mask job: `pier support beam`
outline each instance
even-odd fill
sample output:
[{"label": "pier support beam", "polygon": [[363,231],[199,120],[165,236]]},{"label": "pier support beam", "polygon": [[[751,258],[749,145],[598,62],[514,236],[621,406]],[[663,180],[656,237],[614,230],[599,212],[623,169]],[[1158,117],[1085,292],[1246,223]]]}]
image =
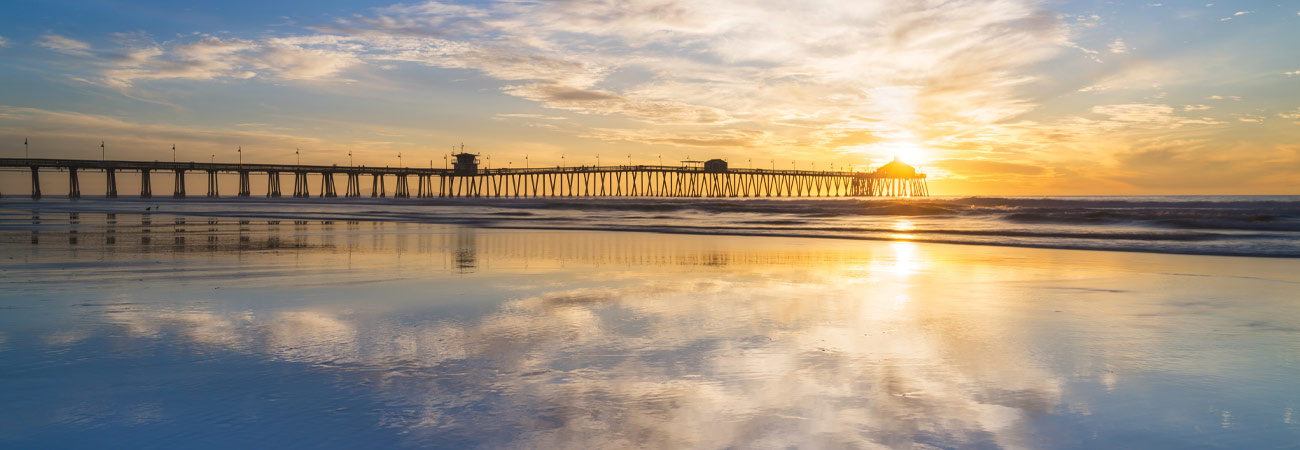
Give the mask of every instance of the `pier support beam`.
[{"label": "pier support beam", "polygon": [[386,196],[386,192],[384,184],[383,175],[378,173],[374,173],[372,180],[372,193],[371,197],[379,197],[381,198]]},{"label": "pier support beam", "polygon": [[279,173],[275,171],[268,171],[268,189],[267,198],[277,198],[281,196],[280,179]]},{"label": "pier support beam", "polygon": [[175,178],[173,198],[182,199],[186,197],[184,169],[175,169]]},{"label": "pier support beam", "polygon": [[213,170],[207,170],[207,198],[218,198],[219,196],[218,188],[217,171]]},{"label": "pier support beam", "polygon": [[141,187],[140,198],[151,198],[152,196],[150,170],[146,169],[141,169]]},{"label": "pier support beam", "polygon": [[336,192],[333,173],[327,172],[322,172],[322,179],[321,198],[333,198],[337,197]]},{"label": "pier support beam", "polygon": [[68,197],[72,199],[80,198],[80,194],[78,174],[78,168],[74,167],[69,167],[69,192]]},{"label": "pier support beam", "polygon": [[347,186],[345,194],[345,197],[360,197],[359,186],[359,174],[355,173],[347,173]]},{"label": "pier support beam", "polygon": [[238,171],[239,179],[239,190],[237,195],[241,197],[247,197],[251,196],[250,177],[249,171]]},{"label": "pier support beam", "polygon": [[299,198],[306,198],[310,196],[307,176],[307,172],[295,172],[295,178],[294,197]]},{"label": "pier support beam", "polygon": [[409,198],[409,193],[407,179],[408,178],[407,174],[399,174],[395,176],[397,177],[396,189],[395,193],[394,198]]},{"label": "pier support beam", "polygon": [[106,169],[106,198],[114,198],[118,197],[116,180],[115,174],[115,170],[110,168],[111,169]]}]

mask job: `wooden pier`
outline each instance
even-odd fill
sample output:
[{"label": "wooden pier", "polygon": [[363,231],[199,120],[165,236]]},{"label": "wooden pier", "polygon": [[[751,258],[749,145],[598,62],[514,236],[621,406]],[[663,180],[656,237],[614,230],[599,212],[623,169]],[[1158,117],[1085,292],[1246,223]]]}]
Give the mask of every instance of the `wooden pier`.
[{"label": "wooden pier", "polygon": [[[89,171],[106,173],[105,196],[118,197],[117,182],[119,173],[138,173],[141,181],[140,197],[149,198],[153,195],[151,180],[154,173],[171,173],[175,176],[173,198],[185,198],[188,194],[184,178],[187,173],[202,172],[207,174],[206,197],[219,197],[218,174],[238,174],[238,196],[251,197],[250,177],[255,174],[268,176],[266,197],[281,197],[280,176],[291,174],[294,180],[292,195],[298,198],[313,197],[312,185],[320,186],[315,192],[319,197],[338,197],[335,176],[347,177],[343,197],[360,197],[362,177],[369,178],[372,198],[388,196],[385,179],[392,179],[395,198],[574,197],[851,197],[874,196],[927,196],[926,176],[896,160],[872,172],[745,169],[728,168],[724,161],[712,160],[701,164],[677,166],[634,165],[488,169],[478,168],[477,155],[458,153],[454,169],[395,167],[339,166],[97,160],[0,158],[0,169],[31,171],[31,198],[41,198],[41,171],[67,171],[70,198],[79,198],[82,191],[78,174]],[[416,178],[415,193],[411,192],[408,179]],[[308,175],[316,175],[320,183],[309,183]]]}]

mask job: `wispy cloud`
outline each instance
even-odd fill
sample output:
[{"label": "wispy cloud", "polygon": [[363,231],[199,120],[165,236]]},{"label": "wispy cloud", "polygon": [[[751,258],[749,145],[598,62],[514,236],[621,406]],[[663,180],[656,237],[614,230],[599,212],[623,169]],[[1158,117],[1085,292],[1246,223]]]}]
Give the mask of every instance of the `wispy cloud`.
[{"label": "wispy cloud", "polygon": [[1223,22],[1229,21],[1237,17],[1253,13],[1255,11],[1237,11],[1232,16],[1221,18],[1220,21]]},{"label": "wispy cloud", "polygon": [[145,42],[121,48],[97,49],[84,42],[56,35],[47,35],[42,37],[41,46],[65,54],[89,58],[87,62],[98,68],[98,78],[88,81],[119,89],[130,88],[139,82],[153,80],[201,80],[246,79],[265,74],[276,78],[290,80],[308,80],[328,78],[360,62],[355,56],[337,48],[339,43],[326,36],[306,38],[273,38],[260,41],[202,36],[193,41],[161,43]]},{"label": "wispy cloud", "polygon": [[1129,49],[1128,47],[1122,38],[1117,38],[1108,46],[1108,50],[1112,53],[1117,54],[1129,53]]},{"label": "wispy cloud", "polygon": [[7,47],[9,43],[7,39],[2,36],[0,36],[0,48]]},{"label": "wispy cloud", "polygon": [[70,38],[54,34],[48,34],[41,36],[37,45],[60,53],[77,56],[91,56],[91,48],[90,44]]}]

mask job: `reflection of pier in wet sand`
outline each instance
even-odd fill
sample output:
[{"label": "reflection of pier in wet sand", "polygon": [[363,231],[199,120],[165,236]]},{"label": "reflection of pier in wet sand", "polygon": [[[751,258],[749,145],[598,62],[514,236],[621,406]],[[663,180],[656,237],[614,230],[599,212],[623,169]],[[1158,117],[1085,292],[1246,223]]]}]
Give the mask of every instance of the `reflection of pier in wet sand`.
[{"label": "reflection of pier in wet sand", "polygon": [[[535,231],[530,234],[516,232],[438,224],[313,220],[222,219],[203,217],[183,217],[158,213],[47,213],[30,215],[29,243],[47,248],[57,247],[61,243],[42,239],[56,233],[66,236],[66,249],[74,250],[80,245],[102,243],[114,253],[216,252],[244,252],[249,253],[297,250],[382,256],[391,254],[433,257],[427,261],[438,268],[469,272],[495,261],[507,264],[523,261],[613,265],[721,266],[734,265],[780,265],[812,258],[827,263],[853,259],[853,253],[802,252],[795,248],[778,251],[739,248],[720,251],[707,243],[711,238],[704,235],[686,239],[699,241],[699,247],[666,247],[651,240],[627,239],[626,235],[563,230]],[[4,234],[4,243],[18,243],[18,234]],[[10,229],[21,226],[21,220],[10,220]],[[537,239],[537,233],[544,233],[547,238]]]}]

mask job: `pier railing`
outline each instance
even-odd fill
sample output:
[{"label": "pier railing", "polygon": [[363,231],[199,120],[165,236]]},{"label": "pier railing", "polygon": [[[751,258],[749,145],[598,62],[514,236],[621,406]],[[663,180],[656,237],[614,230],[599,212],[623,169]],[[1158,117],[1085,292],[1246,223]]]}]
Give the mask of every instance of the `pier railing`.
[{"label": "pier railing", "polygon": [[319,179],[319,197],[338,197],[335,186],[335,175],[347,177],[344,197],[361,197],[361,176],[370,177],[371,197],[388,196],[385,179],[392,178],[394,183],[393,197],[406,198],[413,196],[407,180],[413,176],[417,179],[415,198],[450,197],[796,197],[925,196],[929,194],[925,174],[900,175],[880,172],[779,170],[734,168],[715,170],[692,166],[632,165],[478,169],[470,170],[408,167],[262,164],[14,158],[0,158],[0,168],[30,170],[32,198],[41,198],[40,174],[42,170],[68,171],[69,197],[80,198],[79,172],[97,171],[106,173],[105,196],[117,197],[117,173],[140,174],[142,199],[152,197],[152,173],[169,172],[175,177],[173,198],[186,198],[185,174],[189,172],[207,173],[207,197],[219,197],[218,173],[237,174],[239,179],[238,196],[251,196],[251,174],[267,175],[267,197],[281,197],[280,174],[292,174],[294,179],[293,197],[312,197],[309,175]]}]

